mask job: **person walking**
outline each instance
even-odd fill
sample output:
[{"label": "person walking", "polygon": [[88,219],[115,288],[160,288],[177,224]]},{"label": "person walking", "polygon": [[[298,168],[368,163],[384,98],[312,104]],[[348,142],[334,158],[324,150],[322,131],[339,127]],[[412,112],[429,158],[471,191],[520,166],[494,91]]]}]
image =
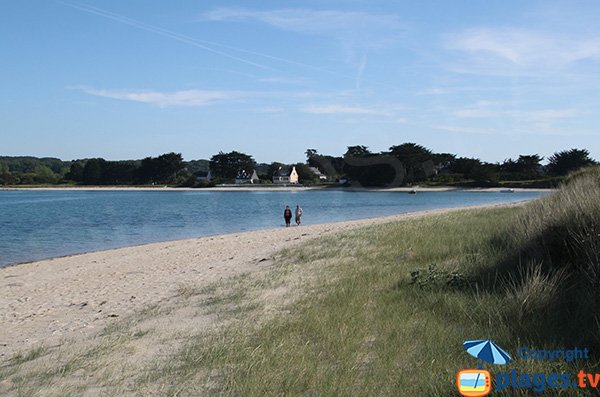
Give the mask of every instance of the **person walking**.
[{"label": "person walking", "polygon": [[286,225],[286,227],[289,227],[290,225],[291,220],[292,216],[292,212],[289,206],[286,206],[285,210],[284,211],[284,217]]},{"label": "person walking", "polygon": [[298,205],[296,206],[295,215],[295,221],[298,226],[301,224],[301,218],[303,213],[302,208]]}]

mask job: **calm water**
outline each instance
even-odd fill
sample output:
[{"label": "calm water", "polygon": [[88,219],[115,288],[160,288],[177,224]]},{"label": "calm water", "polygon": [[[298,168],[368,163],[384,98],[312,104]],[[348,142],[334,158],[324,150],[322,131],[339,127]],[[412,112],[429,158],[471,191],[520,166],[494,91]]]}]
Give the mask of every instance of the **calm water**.
[{"label": "calm water", "polygon": [[396,192],[293,191],[289,192],[211,191],[168,191],[162,192],[130,191],[0,191],[0,266],[12,263],[22,262],[71,254],[146,243],[249,230],[273,228],[283,225],[283,208],[287,205],[294,207],[298,203],[304,208],[303,223],[310,224],[373,217],[430,209],[529,200],[545,194],[534,192],[499,193],[485,192],[427,192],[414,195]]}]

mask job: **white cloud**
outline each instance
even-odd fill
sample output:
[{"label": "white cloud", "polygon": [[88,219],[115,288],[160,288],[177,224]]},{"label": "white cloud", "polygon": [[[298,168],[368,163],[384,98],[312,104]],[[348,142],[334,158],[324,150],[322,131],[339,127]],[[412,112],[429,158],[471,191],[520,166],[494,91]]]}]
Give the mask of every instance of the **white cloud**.
[{"label": "white cloud", "polygon": [[513,108],[506,108],[507,105],[496,103],[482,101],[471,106],[450,111],[453,116],[466,119],[473,118],[510,118],[534,122],[541,122],[539,121],[549,122],[554,120],[574,118],[582,113],[579,109],[553,109],[531,110],[516,110]]},{"label": "white cloud", "polygon": [[286,112],[285,111],[285,109],[281,107],[265,107],[258,110],[259,113],[273,114]]},{"label": "white cloud", "polygon": [[289,9],[262,11],[256,11],[239,8],[218,8],[203,14],[204,18],[214,21],[258,21],[283,30],[299,33],[328,36],[341,41],[358,43],[367,48],[373,48],[383,46],[397,40],[395,36],[402,33],[403,27],[398,17],[394,15],[347,11],[298,9]]},{"label": "white cloud", "polygon": [[261,78],[258,80],[259,82],[277,84],[278,84],[301,85],[307,83],[309,80],[305,78],[301,77],[294,78],[284,77],[267,77],[265,78]]},{"label": "white cloud", "polygon": [[455,133],[479,134],[488,135],[493,134],[497,134],[498,130],[490,128],[468,127],[469,126],[446,125],[441,125],[433,127],[434,128]]},{"label": "white cloud", "polygon": [[219,102],[237,99],[249,95],[246,93],[235,91],[201,90],[186,90],[171,92],[145,91],[143,90],[134,91],[128,90],[110,90],[98,89],[87,87],[75,87],[91,95],[121,100],[138,102],[150,104],[162,107],[194,107],[205,106]]},{"label": "white cloud", "polygon": [[519,28],[477,28],[467,30],[447,37],[446,44],[447,48],[465,52],[473,56],[472,61],[479,62],[482,67],[488,66],[492,68],[500,66],[498,62],[515,67],[542,69],[549,68],[561,68],[578,61],[589,60],[596,60],[600,58],[600,37],[568,37],[560,34]]},{"label": "white cloud", "polygon": [[493,110],[485,109],[467,108],[453,111],[452,114],[457,117],[462,118],[478,118],[497,117],[499,114],[499,112]]},{"label": "white cloud", "polygon": [[299,109],[301,112],[313,114],[343,114],[366,115],[376,115],[390,117],[394,117],[398,120],[405,121],[398,113],[405,111],[406,107],[399,103],[385,103],[368,106],[358,105],[350,105],[338,103],[328,103],[314,104],[314,103],[302,107]]},{"label": "white cloud", "polygon": [[328,105],[312,105],[304,107],[300,109],[303,112],[313,114],[343,114],[366,115],[379,115],[390,116],[390,112],[388,110],[376,108],[368,107],[356,106],[352,106],[336,104],[330,104]]}]

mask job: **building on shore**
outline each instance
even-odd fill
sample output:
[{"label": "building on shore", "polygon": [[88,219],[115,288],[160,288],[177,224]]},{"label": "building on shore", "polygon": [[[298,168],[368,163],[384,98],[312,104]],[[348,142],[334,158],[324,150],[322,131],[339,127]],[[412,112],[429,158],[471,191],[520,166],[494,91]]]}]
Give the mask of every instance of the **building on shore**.
[{"label": "building on shore", "polygon": [[253,170],[252,174],[247,173],[244,169],[238,173],[238,174],[235,180],[236,185],[237,184],[244,184],[251,183],[249,184],[259,183],[259,178],[257,174],[256,170]]},{"label": "building on shore", "polygon": [[298,184],[299,180],[297,171],[294,165],[290,167],[283,167],[279,168],[279,170],[274,173],[273,178],[273,184]]}]

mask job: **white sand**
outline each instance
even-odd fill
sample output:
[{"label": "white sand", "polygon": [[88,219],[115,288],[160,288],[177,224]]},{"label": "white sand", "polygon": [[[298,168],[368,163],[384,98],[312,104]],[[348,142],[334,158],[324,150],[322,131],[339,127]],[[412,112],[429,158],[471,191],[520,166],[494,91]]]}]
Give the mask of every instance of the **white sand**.
[{"label": "white sand", "polygon": [[395,220],[457,210],[443,209],[371,219],[239,233],[137,246],[59,258],[0,268],[0,362],[16,353],[39,345],[52,346],[62,340],[93,335],[119,318],[177,295],[183,285],[204,286],[217,281],[271,266],[273,256],[283,248],[326,235],[367,225],[379,224]]}]

